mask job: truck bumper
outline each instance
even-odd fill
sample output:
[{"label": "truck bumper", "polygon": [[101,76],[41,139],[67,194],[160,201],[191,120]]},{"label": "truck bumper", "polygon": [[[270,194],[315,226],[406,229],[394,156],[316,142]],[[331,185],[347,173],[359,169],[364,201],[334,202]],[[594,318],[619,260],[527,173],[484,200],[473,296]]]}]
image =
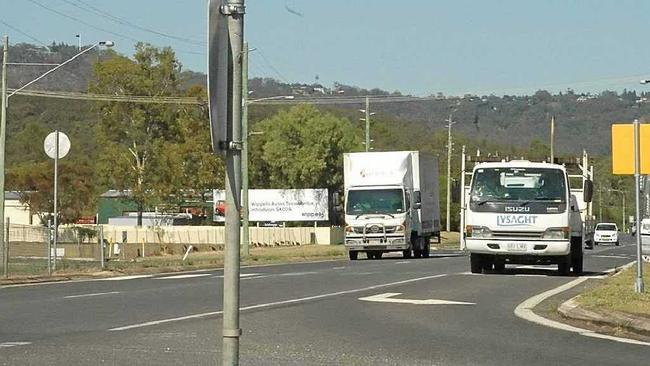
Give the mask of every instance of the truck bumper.
[{"label": "truck bumper", "polygon": [[510,240],[476,239],[466,238],[466,248],[469,252],[473,253],[490,254],[512,256],[560,256],[569,254],[571,247],[570,240],[545,240],[517,241],[516,239]]},{"label": "truck bumper", "polygon": [[345,241],[345,246],[348,250],[353,251],[381,250],[386,251],[390,251],[405,250],[410,248],[410,245],[404,236],[388,236],[374,237],[366,236],[365,238],[362,236],[346,236]]}]

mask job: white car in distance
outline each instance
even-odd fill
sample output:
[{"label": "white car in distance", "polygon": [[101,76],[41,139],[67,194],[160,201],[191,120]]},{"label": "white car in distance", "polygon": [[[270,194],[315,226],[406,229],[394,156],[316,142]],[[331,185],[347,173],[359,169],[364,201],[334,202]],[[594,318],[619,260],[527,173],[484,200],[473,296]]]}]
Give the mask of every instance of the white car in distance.
[{"label": "white car in distance", "polygon": [[616,223],[598,223],[595,228],[594,237],[594,241],[595,245],[603,243],[614,243],[617,247],[619,245],[618,229]]}]

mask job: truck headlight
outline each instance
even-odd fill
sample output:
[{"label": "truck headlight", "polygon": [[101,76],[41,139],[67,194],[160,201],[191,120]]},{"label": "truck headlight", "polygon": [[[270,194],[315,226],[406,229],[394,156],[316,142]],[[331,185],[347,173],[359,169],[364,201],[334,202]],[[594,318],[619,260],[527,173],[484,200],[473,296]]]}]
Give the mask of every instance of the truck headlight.
[{"label": "truck headlight", "polygon": [[406,225],[406,221],[405,220],[402,224],[395,227],[395,232],[404,232],[405,230]]},{"label": "truck headlight", "polygon": [[348,233],[352,233],[353,231],[353,227],[351,226],[346,226],[345,228],[345,232]]},{"label": "truck headlight", "polygon": [[554,240],[561,239],[568,239],[570,236],[570,228],[568,227],[558,227],[554,228],[550,228],[545,231],[543,235],[543,239],[552,239],[550,240],[556,239]]},{"label": "truck headlight", "polygon": [[478,238],[488,238],[492,237],[492,233],[490,229],[486,227],[482,226],[474,226],[468,225],[466,228],[466,233],[467,237]]}]

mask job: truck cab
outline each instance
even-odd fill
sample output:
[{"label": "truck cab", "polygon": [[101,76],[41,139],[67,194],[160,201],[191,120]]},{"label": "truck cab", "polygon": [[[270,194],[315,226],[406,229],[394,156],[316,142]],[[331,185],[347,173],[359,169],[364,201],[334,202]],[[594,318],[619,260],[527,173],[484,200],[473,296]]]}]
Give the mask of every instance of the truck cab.
[{"label": "truck cab", "polygon": [[[568,175],[564,166],[556,164],[531,162],[523,160],[481,163],[474,167],[470,188],[465,219],[465,246],[470,255],[470,266],[473,274],[492,269],[502,271],[506,264],[557,264],[560,272],[566,275],[571,267],[574,273],[581,273],[583,268],[582,237],[583,224],[576,196],[571,194]],[[585,198],[591,199],[591,186],[585,188]]]},{"label": "truck cab", "polygon": [[359,252],[364,252],[369,259],[380,259],[385,252],[402,252],[403,257],[429,257],[430,238],[436,235],[439,239],[440,229],[438,183],[438,164],[434,157],[414,151],[392,151],[390,152],[365,152],[344,154],[345,222],[345,244],[351,260],[357,260]]},{"label": "truck cab", "polygon": [[368,253],[370,258],[375,257],[380,257],[384,251],[406,251],[410,249],[410,231],[405,230],[412,226],[412,218],[411,192],[403,186],[390,186],[358,187],[350,187],[346,192],[345,206],[346,236],[346,245],[351,248],[363,249]]}]

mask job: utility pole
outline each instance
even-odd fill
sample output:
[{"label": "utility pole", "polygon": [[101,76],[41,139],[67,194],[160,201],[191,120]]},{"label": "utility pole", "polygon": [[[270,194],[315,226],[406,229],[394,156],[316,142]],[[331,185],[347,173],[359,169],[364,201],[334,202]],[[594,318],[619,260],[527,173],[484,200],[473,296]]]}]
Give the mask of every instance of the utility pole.
[{"label": "utility pole", "polygon": [[370,144],[372,141],[370,138],[370,117],[376,113],[370,113],[369,107],[370,107],[369,101],[369,97],[367,96],[366,95],[365,102],[365,109],[358,110],[366,115],[362,118],[360,118],[361,121],[365,121],[365,151],[367,152],[371,150]]},{"label": "utility pole", "polygon": [[241,128],[242,116],[242,72],[245,6],[243,0],[228,0],[220,9],[223,15],[227,15],[230,51],[229,60],[232,72],[231,86],[228,90],[231,112],[227,119],[232,127],[232,136],[230,145],[226,152],[226,195],[224,269],[223,314],[222,331],[223,341],[222,366],[235,366],[239,364],[239,339],[242,333],[239,324],[240,286],[240,234],[241,222],[240,218],[241,202],[241,152],[242,132]]},{"label": "utility pole", "polygon": [[554,150],[555,122],[555,116],[551,116],[550,136],[550,155],[551,155],[550,159],[550,163],[554,163]]},{"label": "utility pole", "polygon": [[452,116],[450,113],[447,126],[448,130],[447,155],[447,189],[446,212],[446,231],[449,232],[450,230],[450,217],[451,183],[451,164],[452,144],[453,144],[452,140],[451,129],[452,125],[456,123],[452,120]]},{"label": "utility pole", "polygon": [[599,222],[602,222],[602,189],[599,187],[598,191],[599,195],[598,201],[599,203]]},{"label": "utility pole", "polygon": [[366,97],[365,102],[365,140],[366,146],[365,144],[366,151],[367,153],[370,149],[370,120],[369,103],[369,99],[370,98]]},{"label": "utility pole", "polygon": [[242,119],[241,123],[242,143],[241,169],[242,179],[242,241],[241,256],[248,257],[250,253],[249,248],[250,241],[249,234],[249,191],[248,151],[248,138],[249,136],[248,127],[248,60],[249,50],[248,43],[244,42],[242,57]]},{"label": "utility pole", "polygon": [[0,133],[0,193],[3,197],[0,197],[0,243],[4,243],[4,227],[5,205],[5,151],[7,107],[8,98],[7,93],[7,75],[8,49],[9,43],[7,34],[3,38],[3,51],[2,74],[1,112]]}]

